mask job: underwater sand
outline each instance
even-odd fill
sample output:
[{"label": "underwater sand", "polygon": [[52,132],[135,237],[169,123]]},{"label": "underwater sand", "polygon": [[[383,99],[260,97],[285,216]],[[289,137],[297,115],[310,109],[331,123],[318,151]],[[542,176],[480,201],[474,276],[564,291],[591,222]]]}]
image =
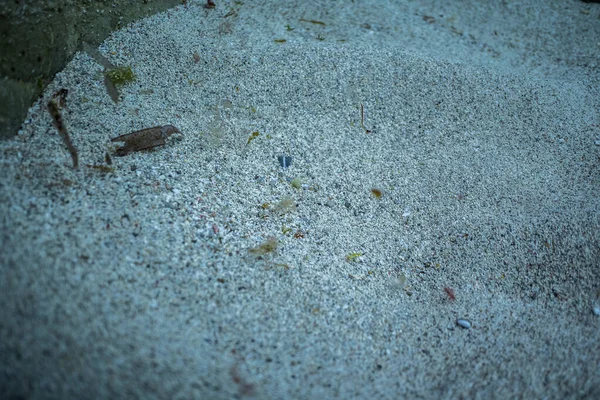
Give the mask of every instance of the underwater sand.
[{"label": "underwater sand", "polygon": [[[97,50],[114,65],[131,67],[137,80],[120,88],[121,102],[113,103],[103,82],[103,65],[86,53],[78,53],[32,108],[17,138],[0,143],[0,195],[2,244],[0,278],[0,398],[286,399],[347,398],[600,398],[600,249],[600,137],[598,48],[600,6],[572,1],[513,1],[491,6],[473,0],[460,2],[383,2],[219,1],[212,11],[196,0],[117,31]],[[110,138],[167,123],[181,130],[164,145],[119,157]],[[61,114],[80,159],[76,170],[45,106],[53,93],[63,88],[69,91]],[[281,157],[291,157],[291,166],[281,167]]]}]

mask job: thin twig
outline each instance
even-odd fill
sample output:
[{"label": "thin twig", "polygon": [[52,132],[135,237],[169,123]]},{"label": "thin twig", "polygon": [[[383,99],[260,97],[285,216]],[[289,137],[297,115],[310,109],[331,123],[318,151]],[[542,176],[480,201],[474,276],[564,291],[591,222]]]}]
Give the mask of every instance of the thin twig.
[{"label": "thin twig", "polygon": [[372,130],[367,129],[364,125],[364,108],[362,103],[360,104],[361,116],[361,126],[365,131],[368,134],[372,132]]},{"label": "thin twig", "polygon": [[47,108],[53,120],[53,124],[58,131],[59,134],[67,148],[71,156],[73,164],[73,168],[78,168],[78,153],[72,142],[65,126],[59,110],[59,104],[65,105],[66,101],[66,90],[61,90],[55,94],[51,100],[47,103]]}]

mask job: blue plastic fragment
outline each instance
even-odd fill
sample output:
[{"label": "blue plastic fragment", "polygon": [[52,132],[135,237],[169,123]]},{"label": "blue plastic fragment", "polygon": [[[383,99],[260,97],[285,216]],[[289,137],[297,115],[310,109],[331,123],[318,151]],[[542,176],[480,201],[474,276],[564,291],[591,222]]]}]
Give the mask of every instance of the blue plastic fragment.
[{"label": "blue plastic fragment", "polygon": [[292,156],[280,155],[279,157],[278,155],[278,160],[282,168],[285,168],[289,167],[292,163]]}]

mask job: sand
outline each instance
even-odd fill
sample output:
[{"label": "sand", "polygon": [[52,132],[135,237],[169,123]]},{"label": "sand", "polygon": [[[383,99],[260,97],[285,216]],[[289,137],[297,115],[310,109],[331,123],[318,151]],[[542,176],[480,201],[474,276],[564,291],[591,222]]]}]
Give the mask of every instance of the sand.
[{"label": "sand", "polygon": [[[511,1],[493,5],[472,0],[459,2],[420,1],[324,2],[280,1],[219,2],[211,11],[196,0],[117,31],[97,49],[115,66],[130,66],[138,79],[120,88],[121,102],[113,103],[103,83],[103,66],[86,52],[79,52],[34,105],[17,138],[0,143],[1,268],[0,273],[0,397],[40,399],[91,398],[189,399],[442,398],[600,398],[600,79],[599,68],[600,6],[574,1]],[[111,137],[169,123],[183,132],[170,137],[165,145],[119,157]],[[69,90],[62,116],[81,163],[76,170],[45,106],[54,92],[63,88]]]}]

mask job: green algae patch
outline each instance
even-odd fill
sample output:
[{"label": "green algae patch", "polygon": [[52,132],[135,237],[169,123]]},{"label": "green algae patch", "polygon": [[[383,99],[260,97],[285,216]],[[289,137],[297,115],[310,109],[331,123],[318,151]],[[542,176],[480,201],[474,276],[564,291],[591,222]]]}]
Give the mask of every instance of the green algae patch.
[{"label": "green algae patch", "polygon": [[136,76],[131,67],[127,66],[123,66],[121,67],[116,67],[105,71],[105,76],[116,86],[120,86],[136,81]]}]

